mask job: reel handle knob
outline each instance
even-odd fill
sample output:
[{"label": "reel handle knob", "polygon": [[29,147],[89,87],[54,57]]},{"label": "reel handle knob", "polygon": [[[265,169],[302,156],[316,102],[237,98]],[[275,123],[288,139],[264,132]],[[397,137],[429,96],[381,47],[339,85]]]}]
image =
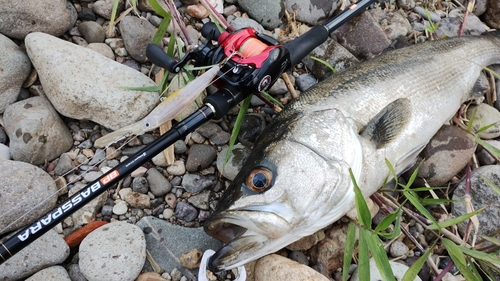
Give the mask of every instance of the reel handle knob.
[{"label": "reel handle knob", "polygon": [[149,44],[146,49],[146,55],[149,60],[156,65],[166,69],[170,72],[174,73],[178,73],[181,69],[180,65],[179,64],[176,60],[165,53],[162,48],[155,44]]}]

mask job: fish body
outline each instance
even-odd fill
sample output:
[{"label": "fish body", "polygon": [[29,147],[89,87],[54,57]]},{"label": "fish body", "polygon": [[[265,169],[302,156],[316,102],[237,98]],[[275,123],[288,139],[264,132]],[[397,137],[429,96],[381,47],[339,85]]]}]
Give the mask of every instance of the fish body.
[{"label": "fish body", "polygon": [[416,157],[442,125],[452,117],[467,98],[483,67],[500,62],[500,39],[491,35],[455,38],[419,44],[386,53],[370,61],[358,65],[331,77],[309,89],[284,109],[263,132],[255,144],[252,152],[239,173],[219,201],[219,205],[204,226],[206,233],[226,243],[210,260],[209,268],[214,271],[231,269],[278,250],[299,239],[327,226],[337,220],[355,207],[353,184],[349,174],[351,170],[364,196],[368,197],[379,189],[391,173],[385,163],[386,159],[394,166],[396,173],[400,173],[414,163]]},{"label": "fish body", "polygon": [[209,85],[220,70],[220,65],[214,65],[211,69],[187,84],[187,85],[171,94],[156,107],[145,117],[141,120],[110,133],[96,140],[94,144],[95,147],[102,147],[121,140],[133,135],[140,135],[153,130],[165,123],[171,120],[196,99]]}]

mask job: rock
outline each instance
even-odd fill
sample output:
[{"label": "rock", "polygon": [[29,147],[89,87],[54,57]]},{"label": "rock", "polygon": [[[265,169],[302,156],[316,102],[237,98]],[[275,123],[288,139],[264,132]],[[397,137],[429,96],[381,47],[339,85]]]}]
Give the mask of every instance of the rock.
[{"label": "rock", "polygon": [[[337,71],[341,71],[349,68],[353,66],[359,62],[357,58],[353,56],[350,52],[339,43],[332,38],[328,38],[326,42],[315,48],[310,54],[311,56],[316,57],[323,60],[327,62]],[[320,81],[331,75],[332,75],[332,70],[324,64],[316,60],[307,57],[302,60],[308,68],[312,70],[312,72],[316,78]]]},{"label": "rock", "polygon": [[113,213],[117,215],[123,215],[127,213],[128,209],[128,207],[125,201],[121,201],[114,205],[113,208]]},{"label": "rock", "polygon": [[147,179],[151,193],[157,197],[161,197],[166,195],[171,190],[172,186],[171,184],[166,177],[155,168],[150,168],[147,172]]},{"label": "rock", "polygon": [[183,140],[179,140],[174,143],[174,153],[177,154],[182,154],[187,152],[188,150],[186,144]]},{"label": "rock", "polygon": [[193,197],[188,198],[188,202],[190,203],[198,209],[209,210],[209,206],[210,202],[209,201],[211,193],[210,191],[204,191],[200,193],[192,196]]},{"label": "rock", "polygon": [[144,177],[134,177],[132,181],[132,189],[133,191],[138,193],[147,194],[147,193],[149,189],[149,185],[147,179]]},{"label": "rock", "polygon": [[500,29],[500,2],[496,1],[487,1],[487,7],[485,12],[483,15],[485,21],[488,25],[490,27],[496,29]]},{"label": "rock", "polygon": [[208,187],[212,185],[212,180],[209,179],[201,175],[197,174],[185,174],[182,179],[181,186],[187,191],[193,193],[197,193]]},{"label": "rock", "polygon": [[[92,7],[93,11],[98,15],[108,20],[112,19],[111,18],[112,12],[112,8],[115,1],[113,0],[97,0],[99,1],[95,1],[94,5]],[[125,1],[123,0],[119,0],[117,8],[116,15],[120,15],[121,13],[124,9],[125,5]]]},{"label": "rock", "polygon": [[0,144],[0,161],[5,160],[9,160],[11,159],[9,147],[1,143]]},{"label": "rock", "polygon": [[236,30],[248,27],[255,29],[256,31],[260,33],[264,33],[265,31],[264,27],[256,21],[252,19],[248,18],[237,17],[228,20],[229,24],[233,26]]},{"label": "rock", "polygon": [[147,45],[151,42],[156,32],[156,30],[154,26],[146,20],[138,18],[134,16],[127,16],[122,19],[119,25],[125,47],[128,53],[136,60],[140,62],[145,62],[147,58],[146,55],[146,49]]},{"label": "rock", "polygon": [[13,280],[18,280],[28,276],[45,268],[62,263],[69,255],[69,248],[65,241],[58,235],[56,231],[52,229],[16,254],[11,258],[0,265],[0,280],[8,281]]},{"label": "rock", "polygon": [[58,112],[65,116],[79,120],[91,120],[111,129],[115,130],[130,124],[142,118],[154,108],[158,100],[157,92],[141,92],[122,89],[126,86],[142,87],[156,85],[153,81],[141,73],[114,61],[108,59],[87,48],[78,46],[43,33],[31,33],[26,38],[25,42],[29,57],[37,70],[41,82],[49,100]]},{"label": "rock", "polygon": [[[0,216],[0,234],[19,228],[33,222],[40,217],[55,207],[57,199],[57,188],[55,183],[51,177],[43,170],[30,164],[22,162],[6,160],[1,160],[0,165],[0,212],[3,216]],[[27,214],[21,218],[20,215],[22,215]],[[9,227],[6,226],[12,223]],[[18,221],[13,223],[16,219]]]},{"label": "rock", "polygon": [[413,10],[413,11],[421,16],[428,21],[431,21],[435,23],[439,23],[441,20],[441,18],[435,12],[431,11],[430,11],[419,6],[416,6]]},{"label": "rock", "polygon": [[102,26],[97,23],[94,21],[86,21],[79,24],[78,27],[79,32],[81,33],[85,40],[89,43],[103,43],[105,38],[105,32]]},{"label": "rock", "polygon": [[[397,280],[402,280],[404,275],[408,271],[409,267],[403,264],[397,262],[391,261],[389,261],[389,263],[396,279]],[[370,268],[370,280],[383,280],[382,276],[379,271],[374,259],[370,258],[369,266]],[[350,279],[352,281],[359,281],[360,279],[359,274],[358,276],[358,271],[357,268]],[[418,276],[416,276],[414,280],[415,281],[422,281],[422,279]]]},{"label": "rock", "polygon": [[288,258],[301,264],[308,265],[309,263],[309,261],[307,257],[303,252],[299,251],[294,251],[289,254]]},{"label": "rock", "polygon": [[[0,110],[0,114],[3,113],[7,106],[15,102],[19,95],[23,83],[30,73],[31,69],[31,64],[27,55],[13,42],[7,37],[1,34],[0,35]],[[0,10],[0,19],[2,19],[2,13]],[[7,2],[0,0],[0,2]]]},{"label": "rock", "polygon": [[96,20],[96,16],[94,12],[91,8],[86,7],[82,7],[80,12],[78,12],[78,18],[82,21],[94,21]]},{"label": "rock", "polygon": [[129,192],[125,197],[125,201],[132,207],[143,209],[149,209],[151,206],[150,199],[148,195],[135,192]]},{"label": "rock", "polygon": [[82,242],[79,249],[79,263],[80,269],[83,274],[89,281],[108,280],[135,280],[140,273],[144,265],[146,258],[146,241],[142,230],[137,226],[123,222],[113,222],[98,228],[89,234]]},{"label": "rock", "polygon": [[[445,184],[460,171],[464,168],[474,153],[477,144],[472,139],[468,137],[466,132],[458,127],[445,125],[435,134],[421,153],[421,157],[415,164],[415,167],[410,169],[407,174],[412,174],[417,165],[421,164],[415,181],[413,186],[425,186],[426,181],[430,186],[435,187],[441,186]],[[422,158],[426,160],[421,163]]]},{"label": "rock", "polygon": [[182,266],[189,269],[194,269],[199,267],[203,253],[198,249],[193,249],[181,255],[180,259],[179,259]]},{"label": "rock", "polygon": [[6,144],[7,142],[7,136],[3,127],[0,127],[0,143],[2,144]]},{"label": "rock", "polygon": [[336,225],[328,231],[326,237],[317,244],[317,246],[312,248],[310,252],[311,262],[314,264],[321,264],[325,266],[328,273],[331,274],[335,271],[341,268],[343,263],[343,256],[345,248],[346,235],[347,231],[347,225]]},{"label": "rock", "polygon": [[482,103],[478,105],[471,105],[467,111],[466,117],[471,120],[473,114],[474,116],[472,122],[472,131],[475,132],[481,128],[491,125],[494,125],[483,131],[477,135],[482,139],[492,139],[496,138],[500,136],[500,112],[493,107],[485,103]]},{"label": "rock", "polygon": [[53,266],[48,268],[47,268],[40,271],[30,277],[30,278],[26,279],[26,281],[45,281],[49,280],[54,281],[71,281],[67,271],[61,266]]},{"label": "rock", "polygon": [[295,13],[296,20],[306,23],[310,25],[315,25],[322,21],[330,19],[335,11],[337,10],[338,5],[337,1],[312,1],[290,0],[284,0],[286,9]]},{"label": "rock", "polygon": [[[81,207],[71,215],[75,229],[76,228],[92,222],[96,220],[96,215],[99,214],[99,211],[105,203],[108,193],[104,192],[96,198]],[[86,187],[86,185],[80,182],[74,183],[74,187],[69,190],[68,196],[71,196]]]},{"label": "rock", "polygon": [[68,273],[72,281],[88,281],[82,273],[81,274],[80,268],[78,264],[70,264],[67,269],[68,269]]},{"label": "rock", "polygon": [[252,114],[246,114],[241,124],[240,129],[238,133],[238,139],[244,146],[251,147],[264,129],[266,125],[265,118],[264,114],[256,114],[250,113]]},{"label": "rock", "polygon": [[300,75],[296,78],[296,84],[300,91],[304,91],[316,84],[317,82],[316,78],[311,74],[307,73]]},{"label": "rock", "polygon": [[[462,17],[448,17],[441,20],[439,25],[435,33],[441,38],[446,37],[454,37],[458,36],[461,24],[462,24]],[[479,35],[485,32],[486,30],[484,25],[478,17],[473,14],[469,14],[465,26],[463,33],[465,35]]]},{"label": "rock", "polygon": [[397,5],[405,10],[412,10],[415,6],[415,0],[397,0]]},{"label": "rock", "polygon": [[137,281],[168,281],[168,280],[162,277],[161,276],[161,275],[155,272],[147,272],[140,274],[136,280]]},{"label": "rock", "polygon": [[184,161],[180,160],[176,160],[173,164],[167,167],[167,173],[171,175],[178,176],[184,175],[186,171],[184,163]]},{"label": "rock", "polygon": [[201,3],[196,3],[198,4],[189,5],[187,8],[187,13],[192,17],[198,19],[203,19],[209,16],[210,12],[206,9],[204,7]]},{"label": "rock", "polygon": [[383,10],[380,7],[375,9],[370,10],[371,13],[375,20],[380,24],[388,38],[392,41],[401,36],[406,36],[412,29],[411,25],[406,17],[402,12],[398,11],[394,11],[390,12]]},{"label": "rock", "polygon": [[[221,242],[207,235],[204,231],[202,227],[196,228],[188,228],[176,225],[164,220],[153,217],[145,217],[136,223],[145,233],[147,249],[153,258],[158,264],[163,271],[170,272],[175,268],[180,270],[182,275],[186,276],[189,280],[197,280],[197,270],[189,270],[183,267],[179,262],[181,255],[195,248],[203,252],[209,249],[217,249],[223,246]],[[151,265],[147,261],[143,269],[147,271],[152,271]]]},{"label": "rock", "polygon": [[198,215],[198,211],[194,207],[187,203],[183,201],[181,201],[177,203],[175,210],[175,216],[179,219],[188,222],[190,222],[196,219]]},{"label": "rock", "polygon": [[71,28],[71,14],[67,6],[66,0],[39,0],[16,2],[5,0],[0,0],[0,16],[1,22],[0,29],[0,33],[13,38],[20,39],[24,39],[27,34],[34,32],[42,32],[56,36],[60,36]]},{"label": "rock", "polygon": [[294,242],[286,247],[288,249],[292,251],[303,251],[308,250],[325,238],[325,234],[323,230],[320,230],[315,233],[311,235],[307,236],[304,237]]},{"label": "rock", "polygon": [[389,250],[390,254],[393,258],[397,258],[403,256],[407,254],[409,250],[408,246],[404,244],[404,243],[397,240],[390,245],[390,249]]},{"label": "rock", "polygon": [[255,281],[280,280],[292,280],[315,281],[328,281],[329,279],[318,272],[309,267],[275,254],[272,254],[259,259],[256,263],[254,271]]},{"label": "rock", "polygon": [[56,167],[55,167],[54,171],[55,175],[61,176],[72,170],[75,166],[75,165],[68,153],[63,153],[60,157]]},{"label": "rock", "polygon": [[196,131],[204,137],[210,139],[211,142],[215,145],[219,146],[227,143],[230,139],[231,134],[227,132],[222,129],[218,124],[212,122],[208,122],[196,130]]},{"label": "rock", "polygon": [[375,20],[369,11],[365,11],[358,15],[339,28],[333,33],[337,38],[339,43],[343,45],[347,49],[355,56],[365,58],[372,58],[376,55],[379,54],[391,44],[384,31]]},{"label": "rock", "polygon": [[4,114],[5,129],[10,139],[10,151],[13,159],[34,164],[43,164],[56,158],[64,152],[68,151],[73,146],[73,138],[68,128],[46,98],[39,96],[26,99],[8,106]]},{"label": "rock", "polygon": [[[478,235],[493,236],[500,227],[500,222],[498,214],[500,213],[500,195],[493,190],[483,177],[487,179],[497,186],[500,186],[500,166],[496,165],[489,166],[483,166],[473,171],[470,176],[470,200],[475,211],[483,207],[488,207],[477,215],[480,226]],[[465,179],[463,179],[457,186],[453,194],[452,200],[458,200],[452,204],[452,214],[456,217],[468,213],[464,204],[465,188]],[[458,224],[459,231],[463,234],[466,226],[467,220],[465,222]],[[496,238],[500,238],[498,234]]]},{"label": "rock", "polygon": [[272,30],[281,24],[281,19],[284,15],[285,7],[283,0],[277,1],[271,1],[271,2],[263,0],[237,0],[238,3],[241,9],[245,11],[254,19],[261,24],[267,29]]},{"label": "rock", "polygon": [[217,158],[217,168],[222,175],[229,180],[233,180],[241,169],[243,165],[243,163],[251,153],[250,149],[239,143],[233,146],[232,150],[227,162],[225,164],[225,159],[228,152],[228,147],[224,148],[219,154]]},{"label": "rock", "polygon": [[87,171],[84,175],[84,181],[88,183],[92,182],[96,180],[104,174],[100,171]]},{"label": "rock", "polygon": [[212,146],[203,144],[195,144],[190,147],[187,158],[186,163],[186,170],[189,172],[195,172],[209,167],[212,162],[216,159],[217,153],[216,149]]}]

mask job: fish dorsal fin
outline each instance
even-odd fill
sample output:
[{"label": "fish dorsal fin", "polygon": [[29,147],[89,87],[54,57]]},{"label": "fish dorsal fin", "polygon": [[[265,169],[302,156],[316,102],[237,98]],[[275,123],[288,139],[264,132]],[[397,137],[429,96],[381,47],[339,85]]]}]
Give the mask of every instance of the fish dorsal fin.
[{"label": "fish dorsal fin", "polygon": [[409,120],[411,115],[410,106],[410,101],[405,98],[400,98],[387,105],[371,120],[368,123],[361,134],[361,136],[368,138],[376,144],[376,148],[381,148],[388,144],[392,140],[402,131]]}]

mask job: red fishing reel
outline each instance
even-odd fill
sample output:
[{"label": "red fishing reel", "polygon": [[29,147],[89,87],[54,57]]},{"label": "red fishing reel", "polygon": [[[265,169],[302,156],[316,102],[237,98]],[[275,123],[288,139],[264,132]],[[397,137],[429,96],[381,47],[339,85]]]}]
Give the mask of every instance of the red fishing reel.
[{"label": "red fishing reel", "polygon": [[[200,32],[206,39],[205,43],[195,48],[187,54],[178,62],[164,53],[162,49],[156,45],[150,44],[147,49],[147,56],[154,63],[165,68],[171,72],[176,73],[189,61],[194,59],[196,62],[196,66],[203,66],[216,64],[226,60],[226,62],[218,76],[216,84],[217,88],[227,88],[232,91],[247,94],[264,91],[270,87],[286,68],[290,66],[290,55],[288,50],[276,40],[271,37],[257,32],[251,28],[246,28],[231,32],[224,31],[221,35],[218,31],[215,23],[206,23]],[[214,45],[211,40],[217,40],[218,44]]]}]

